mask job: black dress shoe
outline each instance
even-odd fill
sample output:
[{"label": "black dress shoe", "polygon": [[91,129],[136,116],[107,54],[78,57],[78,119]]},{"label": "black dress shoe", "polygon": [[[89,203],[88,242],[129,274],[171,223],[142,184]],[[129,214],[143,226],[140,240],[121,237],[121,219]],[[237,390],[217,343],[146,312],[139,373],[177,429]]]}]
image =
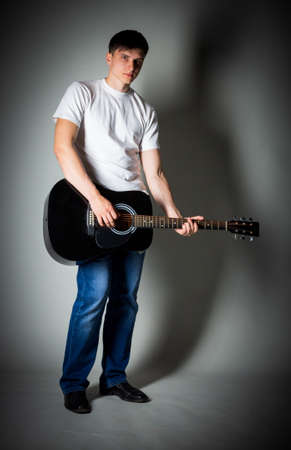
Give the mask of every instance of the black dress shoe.
[{"label": "black dress shoe", "polygon": [[64,404],[66,408],[76,413],[84,414],[89,413],[91,412],[91,408],[89,403],[86,397],[85,391],[83,390],[81,391],[75,391],[64,395]]},{"label": "black dress shoe", "polygon": [[117,395],[123,400],[131,402],[143,403],[148,402],[151,400],[147,395],[140,390],[132,386],[127,382],[123,382],[121,383],[113,386],[109,388],[106,388],[100,385],[100,394],[103,395]]}]

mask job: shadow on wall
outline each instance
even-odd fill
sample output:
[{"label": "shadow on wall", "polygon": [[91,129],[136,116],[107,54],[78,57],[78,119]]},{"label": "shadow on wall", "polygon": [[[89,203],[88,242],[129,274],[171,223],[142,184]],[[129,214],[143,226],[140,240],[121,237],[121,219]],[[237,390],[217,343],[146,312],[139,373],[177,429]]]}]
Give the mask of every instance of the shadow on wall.
[{"label": "shadow on wall", "polygon": [[[184,215],[201,214],[210,219],[230,219],[232,215],[236,215],[243,205],[236,187],[232,166],[232,146],[231,137],[226,134],[222,126],[224,118],[215,116],[212,103],[210,83],[215,71],[235,51],[236,43],[240,37],[246,16],[234,5],[227,5],[224,11],[220,4],[219,11],[201,11],[193,39],[193,67],[189,78],[188,97],[184,99],[184,107],[176,110],[159,112],[161,143],[161,151],[164,169],[173,191],[176,204]],[[165,303],[165,317],[159,340],[141,366],[135,368],[133,378],[141,385],[146,385],[171,373],[183,365],[195,349],[210,317],[217,287],[233,241],[221,233],[201,232],[199,236],[190,238],[174,237],[158,231],[151,251],[154,252],[154,262],[159,269],[161,282],[170,285],[170,294]]]}]

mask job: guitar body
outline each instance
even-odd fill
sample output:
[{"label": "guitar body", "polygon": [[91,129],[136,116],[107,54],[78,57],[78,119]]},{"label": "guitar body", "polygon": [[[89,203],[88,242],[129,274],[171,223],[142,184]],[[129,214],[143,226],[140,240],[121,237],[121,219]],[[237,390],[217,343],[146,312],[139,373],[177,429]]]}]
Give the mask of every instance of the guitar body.
[{"label": "guitar body", "polygon": [[[132,225],[126,227],[112,228],[96,226],[96,218],[94,226],[94,218],[88,202],[68,181],[62,178],[52,189],[45,202],[43,227],[45,244],[49,253],[55,260],[64,264],[72,264],[103,256],[120,248],[128,250],[135,250],[142,251],[149,247],[152,241],[153,229],[136,228]],[[152,204],[149,196],[142,191],[126,191],[118,192],[96,185],[103,196],[108,199],[119,212],[132,215],[137,214],[152,215]]]}]

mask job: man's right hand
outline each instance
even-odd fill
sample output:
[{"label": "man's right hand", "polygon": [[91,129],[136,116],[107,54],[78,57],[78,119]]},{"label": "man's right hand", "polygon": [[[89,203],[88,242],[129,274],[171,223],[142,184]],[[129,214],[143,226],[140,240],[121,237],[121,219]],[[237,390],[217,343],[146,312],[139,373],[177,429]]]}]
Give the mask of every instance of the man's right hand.
[{"label": "man's right hand", "polygon": [[118,218],[118,214],[109,200],[104,197],[101,194],[97,196],[90,202],[90,205],[97,219],[100,226],[114,227],[115,226],[115,222],[113,221]]}]

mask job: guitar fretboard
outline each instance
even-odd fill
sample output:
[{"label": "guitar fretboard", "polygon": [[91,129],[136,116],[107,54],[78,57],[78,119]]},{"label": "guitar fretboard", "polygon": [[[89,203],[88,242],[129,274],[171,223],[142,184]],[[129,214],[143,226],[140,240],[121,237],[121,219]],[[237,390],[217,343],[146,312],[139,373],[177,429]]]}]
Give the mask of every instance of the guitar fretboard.
[{"label": "guitar fretboard", "polygon": [[[133,215],[133,225],[138,228],[147,228],[170,229],[177,229],[182,228],[183,224],[187,222],[187,218],[172,218],[164,216],[157,216],[137,215]],[[228,221],[208,220],[196,220],[199,229],[203,230],[217,230],[228,231]]]}]

